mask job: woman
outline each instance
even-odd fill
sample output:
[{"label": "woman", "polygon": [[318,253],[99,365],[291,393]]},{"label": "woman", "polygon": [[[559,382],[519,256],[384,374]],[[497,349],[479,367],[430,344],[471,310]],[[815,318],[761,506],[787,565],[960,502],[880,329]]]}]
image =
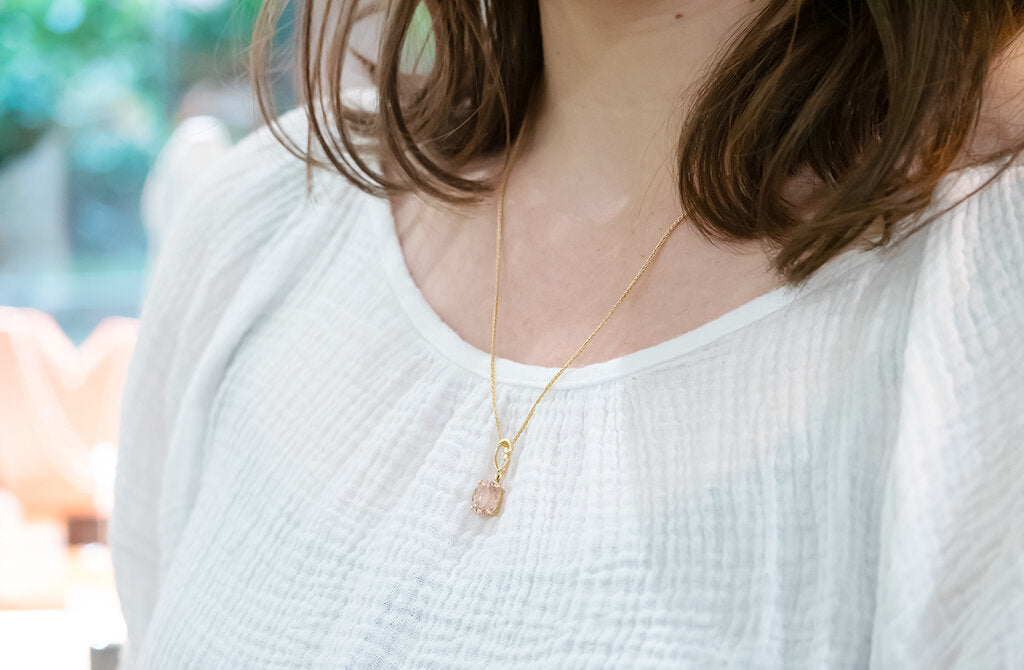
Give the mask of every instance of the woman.
[{"label": "woman", "polygon": [[[1024,134],[1019,107],[1022,2],[657,1],[416,2],[401,0],[374,14],[336,3],[300,16],[298,38],[305,104],[244,141],[179,206],[148,291],[126,390],[111,540],[127,629],[126,668],[307,668],[996,668],[1023,657],[1021,551],[1024,337]],[[341,72],[352,25],[379,19],[379,54],[366,57],[374,88],[340,95]],[[262,63],[279,8],[269,7],[258,25],[253,58]]]}]

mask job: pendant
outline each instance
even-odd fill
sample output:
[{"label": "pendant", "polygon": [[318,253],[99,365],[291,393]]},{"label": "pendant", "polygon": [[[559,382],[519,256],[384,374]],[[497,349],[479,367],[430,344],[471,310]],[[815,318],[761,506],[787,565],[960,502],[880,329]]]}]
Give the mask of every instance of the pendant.
[{"label": "pendant", "polygon": [[[472,496],[471,510],[482,517],[491,517],[497,515],[500,510],[505,491],[499,482],[507,471],[512,450],[512,442],[507,439],[500,439],[494,454],[494,461],[496,472],[493,480],[480,480]],[[497,462],[501,453],[501,463]]]},{"label": "pendant", "polygon": [[480,480],[473,494],[471,507],[472,511],[482,517],[489,517],[497,515],[503,498],[504,490],[502,486],[497,482],[493,480]]}]

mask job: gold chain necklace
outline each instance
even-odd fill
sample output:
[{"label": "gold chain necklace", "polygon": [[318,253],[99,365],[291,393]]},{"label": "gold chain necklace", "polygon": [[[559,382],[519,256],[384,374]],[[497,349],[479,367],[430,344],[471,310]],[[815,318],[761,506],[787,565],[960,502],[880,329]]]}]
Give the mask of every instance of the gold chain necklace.
[{"label": "gold chain necklace", "polygon": [[[500,482],[507,471],[514,446],[526,427],[540,401],[554,383],[576,359],[618,308],[652,262],[669,236],[686,215],[681,213],[668,228],[646,259],[625,290],[600,323],[551,379],[534,402],[520,428],[511,439],[502,437],[501,426],[497,411],[495,385],[495,359],[494,346],[496,337],[503,213],[507,185],[520,140],[525,130],[524,126],[513,144],[510,157],[505,169],[500,189],[497,212],[494,304],[490,350],[490,382],[492,406],[498,438],[493,460],[496,470],[492,480],[480,480],[472,496],[471,509],[481,517],[495,516],[499,513],[505,491]],[[499,465],[499,453],[502,460]]]}]

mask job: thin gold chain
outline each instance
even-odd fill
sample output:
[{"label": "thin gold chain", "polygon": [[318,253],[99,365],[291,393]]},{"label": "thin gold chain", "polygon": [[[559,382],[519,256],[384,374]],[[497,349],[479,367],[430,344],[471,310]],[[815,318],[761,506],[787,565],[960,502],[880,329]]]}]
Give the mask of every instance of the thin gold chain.
[{"label": "thin gold chain", "polygon": [[[684,212],[670,225],[619,298],[602,320],[576,351],[562,366],[547,384],[531,407],[522,425],[508,444],[505,454],[506,468],[511,450],[531,419],[538,404],[553,384],[576,359],[622,303],[652,262],[672,232],[685,217]],[[513,145],[500,187],[497,217],[494,303],[490,351],[490,382],[492,406],[499,442],[504,441],[497,410],[495,384],[495,346],[499,292],[500,263],[503,215],[506,189],[519,144],[525,130],[525,123]]]}]

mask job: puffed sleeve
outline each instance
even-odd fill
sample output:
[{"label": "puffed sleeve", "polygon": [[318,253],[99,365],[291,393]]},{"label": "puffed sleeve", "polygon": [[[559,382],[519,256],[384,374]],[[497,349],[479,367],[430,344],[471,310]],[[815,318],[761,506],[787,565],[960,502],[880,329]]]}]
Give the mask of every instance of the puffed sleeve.
[{"label": "puffed sleeve", "polygon": [[[263,127],[218,156],[196,183],[183,190],[177,203],[169,203],[166,193],[160,205],[170,209],[160,230],[159,249],[149,275],[140,312],[138,337],[127,372],[122,402],[114,496],[108,534],[114,568],[116,587],[127,628],[119,668],[135,668],[134,653],[145,635],[160,592],[161,571],[170,549],[161,525],[166,464],[172,447],[171,437],[189,381],[226,308],[257,257],[297,203],[294,182],[305,172],[303,163],[286,152]],[[293,139],[302,142],[304,135],[295,133],[305,119],[301,107],[282,116],[282,125]],[[282,193],[287,180],[289,192]],[[170,503],[180,507],[180,499]]]},{"label": "puffed sleeve", "polygon": [[[881,549],[872,640],[871,668],[902,670],[1024,668],[1024,165],[1017,163],[929,231],[914,300],[905,351],[898,436],[888,471],[882,510]],[[972,171],[973,186],[980,186],[993,171]]]}]

